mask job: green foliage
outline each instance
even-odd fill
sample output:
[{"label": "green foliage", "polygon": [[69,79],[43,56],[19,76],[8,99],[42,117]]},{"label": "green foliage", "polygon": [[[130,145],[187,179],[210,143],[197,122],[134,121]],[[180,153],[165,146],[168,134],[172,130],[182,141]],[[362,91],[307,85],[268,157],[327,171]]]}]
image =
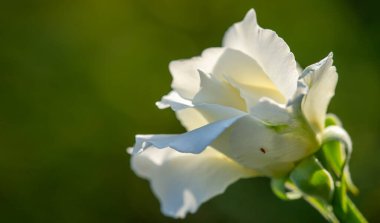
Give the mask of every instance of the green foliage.
[{"label": "green foliage", "polygon": [[279,198],[283,200],[293,200],[298,199],[302,197],[302,193],[297,190],[292,190],[292,182],[290,182],[288,176],[284,176],[286,177],[279,178],[275,178],[271,179],[271,188],[275,195]]},{"label": "green foliage", "polygon": [[334,182],[329,172],[325,170],[317,159],[313,156],[305,159],[300,162],[297,166],[290,174],[290,180],[295,184],[297,188],[305,194],[309,196],[316,197],[328,202],[331,200],[334,190]]}]

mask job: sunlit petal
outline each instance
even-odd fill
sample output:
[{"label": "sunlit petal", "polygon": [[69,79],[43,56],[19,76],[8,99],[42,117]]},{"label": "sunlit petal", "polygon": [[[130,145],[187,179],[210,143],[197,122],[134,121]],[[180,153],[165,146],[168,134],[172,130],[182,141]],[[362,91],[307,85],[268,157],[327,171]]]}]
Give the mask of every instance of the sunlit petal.
[{"label": "sunlit petal", "polygon": [[257,23],[255,10],[251,9],[242,21],[233,25],[226,33],[223,40],[223,46],[239,50],[249,55],[261,66],[263,70],[269,77],[287,99],[291,99],[295,92],[299,75],[294,57],[285,41],[277,35],[274,31],[266,29],[262,29]]},{"label": "sunlit petal", "polygon": [[170,63],[169,68],[173,78],[172,88],[180,94],[183,98],[188,99],[192,99],[197,92],[199,91],[200,87],[200,80],[198,70],[202,70],[206,73],[210,73],[220,56],[224,52],[224,48],[210,48],[203,51],[202,55],[198,57],[194,57],[190,59],[177,60]]},{"label": "sunlit petal", "polygon": [[218,121],[214,122],[192,131],[177,135],[136,135],[136,143],[133,152],[136,153],[141,151],[151,146],[153,146],[162,149],[168,147],[184,153],[192,153],[196,154],[200,153],[209,145],[226,129],[238,120],[244,116],[231,117],[233,118]]},{"label": "sunlit petal", "polygon": [[305,116],[314,130],[318,133],[322,132],[324,127],[324,123],[328,106],[331,99],[335,93],[335,89],[338,79],[338,77],[335,66],[331,65],[333,64],[332,54],[329,54],[328,56],[319,62],[310,66],[306,68],[302,76],[302,77],[308,85],[309,90],[303,100],[302,109]]},{"label": "sunlit petal", "polygon": [[194,213],[202,203],[219,194],[223,193],[230,184],[241,178],[251,177],[257,175],[254,171],[246,169],[213,149],[209,148],[197,155],[180,153],[172,149],[167,148],[163,149],[159,149],[150,147],[140,153],[133,155],[131,163],[133,169],[139,176],[150,180],[151,186],[155,194],[160,200],[162,212],[166,215],[177,218],[184,218],[187,213]]}]

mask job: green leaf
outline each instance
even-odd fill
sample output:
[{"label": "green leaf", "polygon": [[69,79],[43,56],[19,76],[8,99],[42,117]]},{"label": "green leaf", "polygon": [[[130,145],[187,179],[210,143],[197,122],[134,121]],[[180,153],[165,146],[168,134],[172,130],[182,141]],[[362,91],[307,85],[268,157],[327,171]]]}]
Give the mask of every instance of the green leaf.
[{"label": "green leaf", "polygon": [[295,184],[298,189],[307,195],[319,198],[327,202],[329,202],[332,198],[334,190],[334,183],[333,179],[327,170],[325,170],[317,159],[313,156],[312,156],[305,159],[299,163],[297,167],[290,173],[290,177],[291,181]]}]

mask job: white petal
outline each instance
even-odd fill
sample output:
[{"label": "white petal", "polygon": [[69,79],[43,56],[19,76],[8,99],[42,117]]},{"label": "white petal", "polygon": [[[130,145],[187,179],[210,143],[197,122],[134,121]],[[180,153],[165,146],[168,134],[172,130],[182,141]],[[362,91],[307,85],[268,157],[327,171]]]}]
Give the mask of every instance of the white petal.
[{"label": "white petal", "polygon": [[193,105],[191,101],[183,98],[175,91],[171,91],[169,94],[162,97],[161,101],[157,102],[156,101],[156,106],[161,109],[164,109],[170,107],[175,111],[187,108],[194,106]]},{"label": "white petal", "polygon": [[232,118],[218,121],[204,126],[195,130],[178,135],[136,135],[136,143],[133,152],[136,153],[141,151],[151,146],[153,146],[162,149],[168,147],[184,153],[193,153],[195,154],[200,153],[216,139],[224,130],[230,126],[235,122],[243,116],[237,116]]},{"label": "white petal", "polygon": [[263,122],[268,125],[273,126],[277,126],[288,125],[292,122],[292,118],[286,107],[268,98],[261,98],[259,102],[253,107],[251,108],[250,113],[250,114]]},{"label": "white petal", "polygon": [[150,180],[152,189],[160,201],[162,211],[165,215],[177,218],[184,218],[188,212],[194,213],[202,203],[219,194],[223,193],[228,186],[240,178],[252,177],[256,173],[244,168],[213,149],[209,148],[200,154],[184,154],[168,148],[164,149],[158,149],[151,147],[146,150],[133,156],[131,161],[132,169],[140,176]]},{"label": "white petal", "polygon": [[237,116],[244,115],[242,111],[229,107],[224,106],[215,104],[202,104],[176,111],[176,115],[178,120],[180,120],[181,124],[189,131],[199,128],[210,123],[215,122],[220,120],[232,118]]},{"label": "white petal", "polygon": [[214,68],[212,73],[222,78],[226,76],[238,83],[241,84],[245,83],[246,85],[255,86],[261,87],[272,88],[276,89],[276,87],[266,74],[258,63],[252,58],[246,54],[240,51],[232,49],[226,49],[221,55]]},{"label": "white petal", "polygon": [[243,84],[239,84],[232,80],[229,80],[229,83],[236,88],[239,92],[241,97],[244,98],[246,105],[247,109],[249,110],[259,102],[261,98],[265,97],[270,98],[274,100],[279,103],[285,104],[285,100],[282,94],[278,91],[274,89],[268,88],[263,88],[255,86],[250,86]]},{"label": "white petal", "polygon": [[301,75],[303,71],[303,69],[301,65],[297,62],[296,63],[296,68],[298,72],[299,75]]},{"label": "white petal", "polygon": [[283,174],[290,170],[293,166],[293,162],[313,153],[318,147],[317,141],[313,141],[312,136],[309,136],[309,131],[305,131],[299,126],[289,126],[283,129],[272,128],[267,126],[259,120],[252,116],[245,116],[237,121],[221,135],[218,138],[212,145],[216,149],[244,166],[261,172],[270,176]]},{"label": "white petal", "polygon": [[199,73],[201,81],[200,85],[201,85],[200,91],[194,96],[193,103],[196,104],[202,104],[206,103],[213,104],[218,104],[242,110],[246,110],[245,102],[240,96],[239,92],[234,88],[223,80],[219,79],[214,75],[208,75],[199,69]]},{"label": "white petal", "polygon": [[188,59],[173,61],[169,64],[169,68],[173,78],[172,88],[180,94],[183,98],[188,99],[192,99],[197,92],[199,91],[200,87],[200,80],[198,70],[201,70],[207,73],[211,72],[216,62],[225,49],[222,48],[209,48],[204,51],[200,57],[195,57]]},{"label": "white petal", "polygon": [[273,30],[263,29],[257,24],[255,11],[251,9],[242,21],[233,25],[226,33],[223,40],[223,46],[239,50],[249,55],[261,66],[264,71],[288,100],[291,99],[296,90],[297,84],[297,80],[299,76],[295,59],[289,48],[283,39],[279,37]]},{"label": "white petal", "polygon": [[197,109],[193,108],[189,108],[185,109],[176,111],[176,116],[178,120],[179,120],[181,124],[187,131],[191,131],[195,129],[199,128],[205,125],[209,124],[209,122]]},{"label": "white petal", "polygon": [[324,128],[324,123],[328,106],[329,103],[335,92],[335,88],[338,80],[338,77],[335,66],[331,65],[333,64],[332,54],[330,54],[321,61],[306,68],[301,78],[303,78],[308,85],[309,86],[309,90],[303,100],[302,109],[305,116],[314,130],[318,133],[322,132]]},{"label": "white petal", "polygon": [[213,73],[216,76],[220,79],[226,79],[233,86],[239,90],[241,95],[246,101],[246,102],[250,107],[257,103],[260,98],[264,96],[270,97],[279,102],[280,103],[287,103],[285,98],[267,75],[256,61],[249,56],[240,51],[231,49],[226,49],[219,59],[214,68]]}]

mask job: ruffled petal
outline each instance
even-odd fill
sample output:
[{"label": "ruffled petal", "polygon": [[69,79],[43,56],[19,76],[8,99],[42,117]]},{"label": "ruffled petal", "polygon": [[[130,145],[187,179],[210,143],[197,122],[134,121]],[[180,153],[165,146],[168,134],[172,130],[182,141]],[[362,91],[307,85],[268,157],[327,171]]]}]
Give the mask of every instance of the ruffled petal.
[{"label": "ruffled petal", "polygon": [[288,46],[283,39],[279,37],[274,31],[266,29],[262,29],[257,23],[255,11],[252,8],[246,15],[243,21],[235,24],[229,28],[224,37],[222,46],[242,51],[250,56],[261,66],[263,70],[287,99],[290,100],[293,96],[296,90],[297,84],[297,80],[299,76],[295,59]]},{"label": "ruffled petal", "polygon": [[278,103],[285,105],[286,103],[283,96],[276,90],[269,88],[254,87],[243,84],[238,84],[230,79],[230,84],[236,88],[237,90],[238,88],[241,97],[244,98],[248,110],[249,110],[253,107],[264,97],[270,98]]},{"label": "ruffled petal", "polygon": [[185,128],[189,131],[199,128],[210,123],[226,119],[229,119],[238,116],[244,115],[244,112],[233,108],[221,105],[215,104],[200,104],[195,106],[180,110],[176,111],[177,118]]},{"label": "ruffled petal", "polygon": [[194,96],[193,103],[196,104],[202,104],[206,103],[211,104],[218,104],[242,110],[246,110],[246,106],[244,100],[240,96],[239,92],[233,87],[225,81],[219,78],[213,74],[209,75],[200,70],[199,69],[199,73],[201,81],[200,85],[201,87],[198,93]]},{"label": "ruffled petal", "polygon": [[240,51],[232,49],[226,49],[220,57],[213,70],[213,74],[220,79],[225,79],[234,87],[240,91],[240,95],[244,98],[248,107],[254,106],[260,98],[265,96],[270,97],[280,103],[286,104],[286,99],[274,84],[258,63],[251,57]]},{"label": "ruffled petal", "polygon": [[178,135],[136,135],[136,142],[133,151],[135,153],[142,151],[151,146],[162,149],[169,147],[183,153],[192,153],[196,154],[200,153],[216,139],[225,129],[229,127],[239,119],[245,115],[242,115],[219,121],[211,123],[195,130]]},{"label": "ruffled petal", "polygon": [[201,56],[188,59],[173,61],[169,64],[169,68],[173,78],[172,88],[180,94],[183,98],[188,99],[192,99],[197,92],[199,91],[200,87],[200,80],[198,70],[202,70],[206,73],[211,73],[214,66],[216,62],[224,51],[224,48],[210,48],[205,50],[204,50]]},{"label": "ruffled petal", "polygon": [[315,132],[320,133],[324,130],[324,123],[328,106],[331,99],[335,93],[335,89],[338,79],[338,75],[335,66],[331,65],[333,64],[332,54],[331,52],[328,56],[319,62],[310,66],[305,69],[301,78],[305,81],[309,88],[308,92],[303,99],[302,108],[303,113]]},{"label": "ruffled petal", "polygon": [[180,153],[172,149],[158,149],[151,147],[142,152],[134,155],[131,160],[131,165],[136,174],[149,180],[153,191],[160,201],[162,211],[165,215],[176,218],[184,218],[188,212],[193,213],[198,209],[200,205],[216,195],[223,193],[230,184],[241,178],[251,177],[256,175],[256,173],[243,167],[211,148],[208,148],[203,152],[197,155]]},{"label": "ruffled petal", "polygon": [[183,98],[175,91],[171,91],[170,93],[162,97],[161,101],[156,102],[156,106],[161,109],[164,109],[169,107],[173,109],[174,111],[181,110],[187,108],[194,106],[193,105],[191,101]]}]

